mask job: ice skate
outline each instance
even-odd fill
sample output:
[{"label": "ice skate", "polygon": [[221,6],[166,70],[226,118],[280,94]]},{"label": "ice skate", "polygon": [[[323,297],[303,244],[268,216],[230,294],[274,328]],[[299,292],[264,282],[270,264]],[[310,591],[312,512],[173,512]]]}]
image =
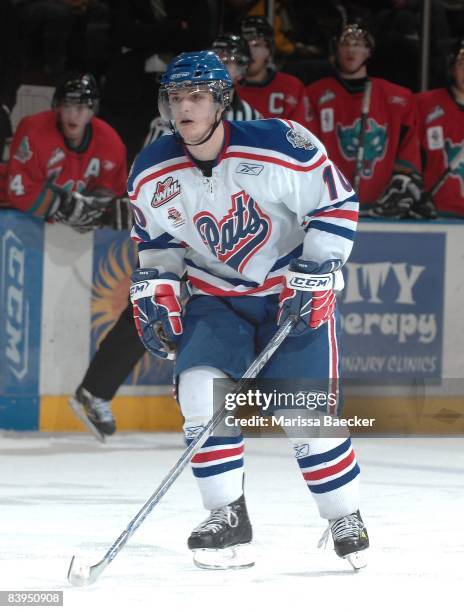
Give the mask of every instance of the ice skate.
[{"label": "ice skate", "polygon": [[242,495],[238,500],[225,506],[211,511],[210,516],[196,527],[188,539],[188,546],[193,552],[194,564],[204,569],[237,569],[254,566],[251,544],[252,536],[252,529],[248,515],[244,496]]},{"label": "ice skate", "polygon": [[87,427],[100,441],[105,442],[105,435],[110,435],[114,433],[116,429],[116,424],[110,408],[110,402],[92,395],[89,391],[80,386],[73,397],[69,401],[70,405],[74,412]]},{"label": "ice skate", "polygon": [[358,511],[335,520],[329,520],[329,525],[325,531],[319,543],[319,547],[325,546],[330,532],[332,533],[335,551],[338,556],[347,560],[355,570],[359,570],[368,564],[362,552],[369,547],[369,540],[368,535],[360,514],[359,509]]}]

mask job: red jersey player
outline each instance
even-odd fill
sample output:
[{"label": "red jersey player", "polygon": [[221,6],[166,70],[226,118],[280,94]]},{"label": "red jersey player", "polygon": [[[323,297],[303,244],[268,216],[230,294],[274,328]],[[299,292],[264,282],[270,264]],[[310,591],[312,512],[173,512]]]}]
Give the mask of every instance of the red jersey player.
[{"label": "red jersey player", "polygon": [[125,194],[127,175],[125,146],[115,131],[107,124],[94,116],[98,109],[99,93],[95,80],[91,74],[77,74],[65,79],[56,89],[53,100],[53,109],[23,118],[15,133],[11,147],[11,155],[8,167],[8,199],[11,206],[32,215],[64,223],[79,231],[87,231],[106,223],[121,228],[115,222],[121,212],[127,217],[129,210]]},{"label": "red jersey player", "polygon": [[238,86],[237,90],[240,97],[261,113],[264,118],[274,117],[292,119],[304,125],[308,125],[308,106],[304,86],[302,82],[294,76],[281,72],[277,72],[269,66],[271,60],[274,42],[274,30],[265,17],[259,16],[252,16],[244,19],[241,24],[242,35],[249,43],[252,59],[247,71],[246,81]]},{"label": "red jersey player", "polygon": [[432,190],[445,173],[450,169],[443,183],[432,196],[439,211],[453,215],[464,216],[464,159],[459,160],[457,156],[462,154],[464,146],[464,40],[460,40],[450,56],[452,83],[449,88],[437,89],[417,94],[417,99],[419,111],[419,130],[424,162],[424,181],[426,190]]},{"label": "red jersey player", "polygon": [[[13,140],[8,170],[8,193],[10,205],[24,212],[49,220],[63,223],[80,232],[89,231],[107,224],[115,229],[127,229],[132,223],[128,198],[124,197],[127,178],[125,146],[115,131],[108,124],[94,116],[98,109],[99,93],[94,77],[89,74],[77,74],[67,78],[57,87],[53,100],[54,109],[26,117],[20,122]],[[109,404],[86,380],[86,388],[80,386],[72,404],[74,410],[93,432],[101,438],[115,432],[115,422]],[[96,379],[102,386],[119,369],[126,356],[124,352],[113,352],[119,363],[104,361],[104,367],[93,373],[94,387]]]},{"label": "red jersey player", "polygon": [[[370,78],[371,86],[370,102],[364,135],[364,151],[360,176],[359,193],[360,202],[375,216],[401,218],[409,215],[429,218],[434,212],[429,213],[429,207],[422,203],[422,182],[419,174],[420,160],[417,126],[417,110],[412,92],[391,82],[377,78]],[[346,25],[336,43],[336,59],[337,77],[328,77],[312,83],[306,89],[313,115],[309,127],[323,141],[331,158],[352,183],[356,183],[356,162],[360,140],[362,103],[368,77],[366,64],[374,48],[374,39],[366,27],[355,23]]]}]

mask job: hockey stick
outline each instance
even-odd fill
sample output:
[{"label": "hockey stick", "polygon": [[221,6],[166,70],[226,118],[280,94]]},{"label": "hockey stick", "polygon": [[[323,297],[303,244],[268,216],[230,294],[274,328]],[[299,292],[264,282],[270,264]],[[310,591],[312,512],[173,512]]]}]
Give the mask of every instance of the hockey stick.
[{"label": "hockey stick", "polygon": [[355,175],[353,181],[353,188],[355,193],[359,195],[359,190],[363,167],[365,144],[365,139],[368,126],[368,116],[370,108],[370,104],[372,87],[372,82],[368,79],[365,85],[362,102],[361,111],[361,121],[358,147],[356,157]]},{"label": "hockey stick", "polygon": [[453,159],[450,163],[448,167],[436,182],[431,189],[426,192],[425,195],[431,198],[433,198],[449,176],[464,160],[464,145],[459,152]]},{"label": "hockey stick", "polygon": [[[94,583],[144,521],[182,472],[198,449],[202,446],[215,428],[222,420],[227,411],[224,402],[220,408],[213,416],[202,431],[191,443],[155,491],[111,546],[103,557],[97,564],[90,566],[78,562],[75,556],[72,558],[68,572],[68,580],[75,586],[84,586]],[[254,360],[232,392],[238,394],[245,386],[248,380],[256,377],[289,334],[295,324],[293,320],[289,320],[281,327],[277,331],[264,349]]]}]

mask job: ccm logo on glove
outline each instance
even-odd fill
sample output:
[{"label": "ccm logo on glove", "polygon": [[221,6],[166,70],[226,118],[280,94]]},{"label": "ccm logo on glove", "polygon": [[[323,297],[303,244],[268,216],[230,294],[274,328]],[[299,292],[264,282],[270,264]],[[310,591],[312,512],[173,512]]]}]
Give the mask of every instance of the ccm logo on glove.
[{"label": "ccm logo on glove", "polygon": [[333,274],[325,275],[326,276],[316,275],[312,276],[308,275],[301,276],[297,274],[289,272],[286,276],[287,278],[287,286],[293,288],[304,291],[320,291],[333,288],[333,280],[334,282]]}]

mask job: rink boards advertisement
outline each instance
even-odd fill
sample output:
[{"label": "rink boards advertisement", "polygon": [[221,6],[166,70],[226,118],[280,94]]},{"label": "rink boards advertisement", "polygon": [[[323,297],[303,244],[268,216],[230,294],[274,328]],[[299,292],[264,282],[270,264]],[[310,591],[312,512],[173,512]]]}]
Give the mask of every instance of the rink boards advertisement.
[{"label": "rink boards advertisement", "polygon": [[342,314],[343,341],[342,364],[345,377],[363,379],[381,379],[442,378],[443,322],[446,235],[442,232],[422,234],[416,233],[366,232],[361,234],[344,269],[345,289],[339,301]]},{"label": "rink boards advertisement", "polygon": [[1,315],[0,338],[1,355],[0,362],[0,427],[6,427],[22,430],[38,429],[39,395],[39,379],[43,253],[43,224],[24,215],[2,211],[0,215],[0,309]]},{"label": "rink boards advertisement", "polygon": [[[12,211],[0,211],[1,240],[0,297],[2,307],[0,381],[0,428],[66,431],[80,428],[68,406],[68,399],[80,383],[95,351],[128,303],[129,276],[136,265],[136,251],[127,233],[108,230],[79,234],[66,227],[43,223]],[[346,378],[370,382],[379,378],[393,380],[402,395],[412,379],[433,380],[435,385],[449,379],[462,380],[464,333],[464,282],[459,264],[464,258],[463,224],[458,222],[423,223],[419,222],[362,222],[352,255],[344,270],[346,285],[339,299],[342,316],[342,362]],[[179,408],[172,398],[172,364],[146,355],[140,361],[113,401],[119,429],[178,429],[182,423]]]}]

